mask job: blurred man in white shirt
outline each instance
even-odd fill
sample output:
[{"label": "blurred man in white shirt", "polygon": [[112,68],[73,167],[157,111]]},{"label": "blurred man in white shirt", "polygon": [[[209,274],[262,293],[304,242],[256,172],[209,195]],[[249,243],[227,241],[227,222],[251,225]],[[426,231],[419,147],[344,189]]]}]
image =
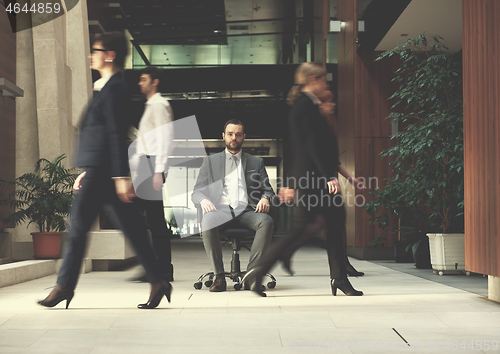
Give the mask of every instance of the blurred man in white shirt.
[{"label": "blurred man in white shirt", "polygon": [[[166,275],[166,281],[173,281],[173,267],[171,261],[171,243],[172,231],[167,227],[164,215],[163,196],[162,190],[167,172],[168,157],[172,149],[173,139],[173,112],[169,102],[157,91],[160,82],[161,70],[155,67],[149,67],[141,71],[139,84],[141,91],[146,97],[145,110],[139,123],[137,136],[138,142],[136,151],[131,160],[131,164],[137,163],[139,175],[145,176],[138,183],[134,182],[136,193],[139,198],[138,203],[143,207],[152,236],[153,248],[163,271]],[[143,276],[136,279],[142,281]]]}]

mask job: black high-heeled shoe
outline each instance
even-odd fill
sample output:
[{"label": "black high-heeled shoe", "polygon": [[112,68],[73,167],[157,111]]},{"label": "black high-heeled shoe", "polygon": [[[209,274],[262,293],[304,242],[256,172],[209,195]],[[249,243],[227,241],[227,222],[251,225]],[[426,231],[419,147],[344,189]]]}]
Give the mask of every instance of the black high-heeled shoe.
[{"label": "black high-heeled shoe", "polygon": [[346,266],[346,269],[347,275],[351,276],[360,277],[358,276],[363,276],[365,274],[364,272],[360,272],[355,269],[352,265],[348,263]]},{"label": "black high-heeled shoe", "polygon": [[282,262],[282,266],[285,271],[291,276],[295,275],[294,274],[294,272],[291,268],[291,259],[289,258],[282,258],[281,260]]},{"label": "black high-heeled shoe", "polygon": [[161,286],[159,290],[154,294],[151,300],[146,303],[140,304],[137,307],[140,309],[153,309],[157,307],[161,301],[161,300],[164,295],[167,299],[170,304],[171,293],[172,291],[172,286],[169,282],[164,282]]},{"label": "black high-heeled shoe", "polygon": [[265,287],[262,284],[263,277],[262,273],[259,268],[253,268],[246,274],[247,280],[248,283],[251,284],[251,291],[262,297],[267,297],[266,293],[264,291]]},{"label": "black high-heeled shoe", "polygon": [[74,291],[72,290],[63,290],[62,292],[53,299],[48,301],[46,299],[38,301],[37,303],[42,306],[49,307],[53,307],[60,303],[62,301],[66,300],[66,308],[67,310],[71,301],[74,296]]},{"label": "black high-heeled shoe", "polygon": [[331,281],[332,296],[336,296],[337,290],[338,289],[342,291],[346,296],[362,296],[364,292],[356,290],[355,290],[352,285],[347,278],[337,278]]}]

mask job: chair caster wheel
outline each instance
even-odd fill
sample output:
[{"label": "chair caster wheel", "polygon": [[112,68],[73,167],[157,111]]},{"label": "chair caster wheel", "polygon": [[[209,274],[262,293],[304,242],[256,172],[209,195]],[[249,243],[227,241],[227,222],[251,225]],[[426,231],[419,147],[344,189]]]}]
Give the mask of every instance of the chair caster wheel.
[{"label": "chair caster wheel", "polygon": [[234,285],[234,289],[238,291],[241,290],[242,286],[241,284],[237,283],[235,284]]},{"label": "chair caster wheel", "polygon": [[274,289],[276,286],[276,282],[272,281],[274,282],[271,282],[267,283],[267,287],[270,289]]},{"label": "chair caster wheel", "polygon": [[200,290],[202,288],[202,284],[201,282],[198,282],[194,283],[194,288],[198,290]]},{"label": "chair caster wheel", "polygon": [[213,283],[213,281],[211,280],[207,280],[209,281],[205,281],[204,285],[207,287],[211,287]]}]

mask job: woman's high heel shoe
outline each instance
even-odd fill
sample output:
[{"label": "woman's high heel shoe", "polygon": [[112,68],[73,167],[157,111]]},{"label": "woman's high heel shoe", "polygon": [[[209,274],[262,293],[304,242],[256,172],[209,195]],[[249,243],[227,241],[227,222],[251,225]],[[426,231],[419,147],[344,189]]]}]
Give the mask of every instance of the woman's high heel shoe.
[{"label": "woman's high heel shoe", "polygon": [[157,307],[161,301],[161,300],[164,295],[167,299],[170,304],[172,288],[171,284],[167,282],[163,282],[160,287],[155,294],[151,296],[151,300],[146,303],[142,304],[139,304],[137,307],[140,309],[153,309]]},{"label": "woman's high heel shoe", "polygon": [[360,272],[355,269],[349,262],[346,266],[346,269],[347,275],[352,276],[358,277],[359,276],[363,276],[365,274],[364,272]]},{"label": "woman's high heel shoe", "polygon": [[294,272],[291,268],[291,259],[289,258],[281,258],[282,264],[282,266],[287,273],[291,276],[295,275],[294,274]]},{"label": "woman's high heel shoe", "polygon": [[259,267],[251,269],[249,272],[247,272],[246,276],[248,280],[248,284],[251,284],[250,290],[262,297],[266,297],[267,296],[265,292],[264,291],[265,287],[263,287],[262,283],[263,277],[261,269]]},{"label": "woman's high heel shoe", "polygon": [[38,304],[42,306],[49,307],[53,307],[60,303],[61,301],[66,300],[66,309],[68,309],[70,303],[74,295],[74,291],[72,290],[63,290],[58,294],[51,300],[46,300],[46,299],[38,301]]},{"label": "woman's high heel shoe", "polygon": [[336,296],[337,290],[338,289],[342,291],[346,296],[362,296],[364,292],[356,290],[355,290],[352,285],[348,280],[347,278],[337,278],[331,281],[331,287],[333,296]]}]

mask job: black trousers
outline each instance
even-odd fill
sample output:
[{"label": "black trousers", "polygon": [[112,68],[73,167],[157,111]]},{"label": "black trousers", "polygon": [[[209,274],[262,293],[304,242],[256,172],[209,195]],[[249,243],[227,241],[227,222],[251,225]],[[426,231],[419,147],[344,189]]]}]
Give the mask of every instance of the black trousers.
[{"label": "black trousers", "polygon": [[144,219],[140,214],[137,206],[133,203],[123,203],[117,198],[114,182],[107,167],[90,167],[86,169],[86,174],[82,181],[82,187],[78,193],[72,207],[69,233],[64,252],[64,257],[57,281],[58,285],[68,289],[75,289],[78,280],[87,242],[87,234],[101,209],[103,207],[114,226],[118,227],[130,241],[138,257],[145,269],[150,283],[166,278],[159,266],[150,243],[147,237],[147,231]]},{"label": "black trousers", "polygon": [[321,199],[318,191],[299,191],[299,202],[294,214],[292,230],[289,234],[283,237],[273,244],[269,250],[264,256],[260,264],[263,274],[268,273],[275,263],[279,260],[288,258],[292,253],[306,242],[318,228],[316,224],[319,216],[325,222],[324,226],[326,230],[326,243],[330,276],[331,279],[347,277],[346,266],[345,223],[346,216],[342,196],[338,194],[334,196],[326,196],[323,193]]},{"label": "black trousers", "polygon": [[171,251],[171,245],[172,231],[167,226],[165,219],[163,201],[151,200],[142,200],[138,198],[136,201],[139,206],[145,213],[146,221],[151,232],[153,249],[162,272],[169,278],[173,278],[173,269]]},{"label": "black trousers", "polygon": [[157,191],[153,187],[153,179],[156,157],[143,155],[140,159],[138,170],[138,179],[143,182],[134,182],[134,186],[138,197],[136,200],[138,207],[145,212],[146,220],[152,235],[152,239],[153,249],[161,269],[163,273],[167,275],[167,280],[173,278],[173,266],[171,260],[171,244],[172,232],[167,226],[164,215],[163,194],[162,190]]}]

